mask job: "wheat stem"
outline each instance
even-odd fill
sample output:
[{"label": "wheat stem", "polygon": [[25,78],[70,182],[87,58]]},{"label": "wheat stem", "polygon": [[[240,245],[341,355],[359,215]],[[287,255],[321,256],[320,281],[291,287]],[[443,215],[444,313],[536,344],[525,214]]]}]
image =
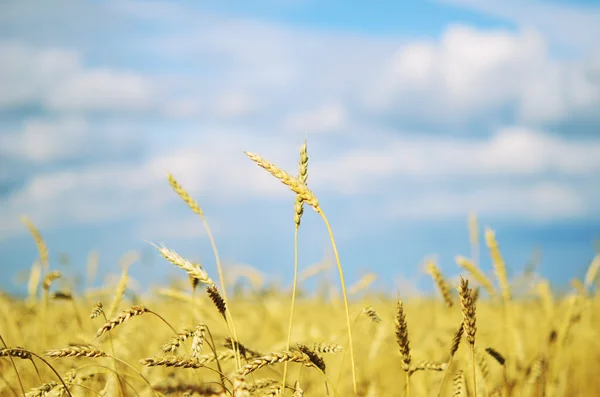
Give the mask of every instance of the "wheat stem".
[{"label": "wheat stem", "polygon": [[[11,355],[8,355],[9,359],[11,362],[17,377],[20,386],[23,394],[25,397],[25,390],[19,373],[13,358]],[[0,341],[6,350],[8,347],[3,338],[1,334],[0,336]]]},{"label": "wheat stem", "polygon": [[325,224],[329,234],[337,265],[342,289],[346,314],[346,323],[348,331],[348,336],[350,348],[350,354],[351,358],[354,392],[357,393],[357,384],[355,360],[354,353],[351,327],[350,320],[349,308],[346,289],[343,271],[334,237],[328,220],[323,211],[319,207],[318,212],[321,216]]},{"label": "wheat stem", "polygon": [[[292,294],[291,308],[290,312],[288,328],[288,334],[286,346],[286,350],[290,350],[291,341],[293,320],[294,314],[297,286],[298,276],[298,238],[299,228],[298,226],[295,227],[294,246],[294,274]],[[283,376],[282,385],[285,389],[288,366],[289,363],[286,361],[284,365],[284,369]]]}]

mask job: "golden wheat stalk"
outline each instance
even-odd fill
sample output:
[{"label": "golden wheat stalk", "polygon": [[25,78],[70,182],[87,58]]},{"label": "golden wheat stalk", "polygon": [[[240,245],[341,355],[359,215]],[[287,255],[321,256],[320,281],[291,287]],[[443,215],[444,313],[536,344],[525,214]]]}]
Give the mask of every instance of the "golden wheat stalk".
[{"label": "golden wheat stalk", "polygon": [[191,328],[187,328],[180,332],[176,336],[171,338],[167,343],[163,344],[161,348],[164,353],[169,353],[173,356],[177,351],[181,344],[189,338],[193,337],[197,329]]},{"label": "golden wheat stalk", "polygon": [[107,317],[114,317],[117,313],[126,291],[129,278],[128,273],[128,266],[125,266],[122,271],[122,274],[118,285],[117,286],[113,299],[109,308],[107,312]]},{"label": "golden wheat stalk", "polygon": [[25,395],[25,397],[44,397],[46,396],[52,391],[60,385],[59,383],[52,381],[50,381],[39,386],[31,389]]},{"label": "golden wheat stalk", "polygon": [[[214,253],[223,296],[224,305],[227,306],[228,302],[225,280],[222,266],[219,255],[213,235],[202,209],[200,207],[196,201],[189,194],[176,180],[171,174],[167,174],[167,176],[169,183],[173,189],[189,207],[189,208],[201,218],[206,231]],[[228,325],[229,331],[233,338],[237,340],[237,335],[231,312],[227,311],[225,314],[225,319]],[[241,366],[241,362],[238,356],[237,360],[238,368]]]},{"label": "golden wheat stalk", "polygon": [[181,368],[195,368],[195,369],[204,367],[204,364],[195,359],[191,358],[187,358],[182,356],[156,356],[158,357],[153,357],[142,359],[139,361],[142,365],[150,367],[157,366],[161,366]]},{"label": "golden wheat stalk", "polygon": [[410,367],[411,361],[410,346],[408,334],[408,329],[406,320],[402,301],[398,299],[396,308],[395,327],[396,340],[399,346],[401,355],[401,361],[402,367],[405,372],[405,380],[406,396],[410,397],[410,374],[411,376]]},{"label": "golden wheat stalk", "polygon": [[249,152],[244,152],[248,157],[258,165],[263,168],[287,186],[301,198],[303,202],[311,206],[316,212],[320,212],[319,202],[313,192],[304,184],[298,179],[292,176],[288,173],[275,165],[265,160],[259,155]]},{"label": "golden wheat stalk", "polygon": [[468,394],[468,392],[465,378],[464,373],[462,370],[458,370],[455,375],[453,379],[453,389],[452,396],[455,397],[466,397]]},{"label": "golden wheat stalk", "polygon": [[315,366],[308,355],[298,350],[291,351],[287,351],[271,353],[261,357],[256,358],[236,372],[236,375],[246,376],[257,370],[269,365],[285,362],[291,362],[300,363],[308,367],[313,367]]},{"label": "golden wheat stalk", "polygon": [[433,260],[428,260],[425,266],[426,272],[430,275],[434,281],[439,290],[446,305],[449,308],[453,306],[453,301],[450,289],[440,270]]},{"label": "golden wheat stalk", "polygon": [[354,284],[349,287],[348,290],[349,295],[354,295],[361,291],[362,291],[366,289],[377,279],[377,275],[373,273],[367,273],[360,279]]},{"label": "golden wheat stalk", "polygon": [[36,259],[31,268],[30,275],[28,283],[28,303],[32,305],[36,303],[38,290],[41,279],[42,271],[42,267],[37,259]]},{"label": "golden wheat stalk", "polygon": [[119,325],[127,321],[132,318],[149,312],[149,309],[144,306],[132,306],[130,309],[122,311],[120,314],[112,318],[101,327],[96,333],[96,337],[100,337],[105,333],[112,330]]},{"label": "golden wheat stalk", "polygon": [[444,371],[448,368],[448,364],[446,363],[442,363],[430,361],[421,361],[416,365],[410,368],[410,372],[409,370],[411,377],[415,372],[422,371]]},{"label": "golden wheat stalk", "polygon": [[330,354],[337,353],[343,351],[343,346],[333,343],[314,343],[310,345],[309,344],[309,348],[314,351],[320,353],[332,353]]},{"label": "golden wheat stalk", "polygon": [[493,298],[496,294],[492,282],[474,262],[462,256],[456,256],[455,260],[458,266],[470,273],[474,280],[485,289],[488,294]]},{"label": "golden wheat stalk", "polygon": [[474,390],[475,395],[477,390],[476,377],[475,345],[476,327],[476,308],[472,293],[468,285],[468,281],[461,276],[459,288],[458,288],[460,299],[463,315],[463,323],[464,333],[471,348]]},{"label": "golden wheat stalk", "polygon": [[198,264],[193,264],[179,255],[178,253],[168,248],[162,244],[160,246],[150,243],[153,247],[154,246],[165,259],[176,266],[187,272],[190,277],[193,277],[202,283],[210,286],[215,285],[213,281],[209,276],[207,272]]},{"label": "golden wheat stalk", "polygon": [[479,249],[480,245],[479,236],[479,228],[477,216],[476,212],[471,212],[468,217],[468,225],[469,237],[471,248],[471,255],[473,260],[475,264],[479,265]]},{"label": "golden wheat stalk", "polygon": [[377,323],[381,323],[382,321],[375,309],[370,305],[363,308],[363,309],[361,313],[363,313],[368,317],[370,318],[372,322]]},{"label": "golden wheat stalk", "polygon": [[600,253],[593,258],[593,259],[589,266],[585,276],[584,281],[585,288],[589,290],[593,285],[596,278],[599,270],[600,268]]},{"label": "golden wheat stalk", "polygon": [[505,303],[510,301],[511,296],[505,263],[499,249],[498,243],[495,237],[495,232],[489,228],[485,228],[485,238],[490,254],[495,273],[500,286],[501,294]]},{"label": "golden wheat stalk", "polygon": [[293,177],[288,173],[271,163],[265,160],[259,155],[249,152],[244,152],[248,157],[257,164],[279,180],[299,196],[304,202],[312,207],[322,218],[328,231],[336,260],[343,294],[346,318],[346,323],[350,348],[351,364],[353,379],[353,389],[356,394],[357,390],[357,385],[356,368],[352,335],[352,331],[347,294],[343,271],[334,237],[328,220],[321,208],[317,199],[313,192],[303,183],[298,179]]},{"label": "golden wheat stalk", "polygon": [[76,357],[83,357],[94,358],[107,357],[107,354],[96,347],[91,345],[73,345],[60,349],[46,351],[46,355],[53,358]]},{"label": "golden wheat stalk", "polygon": [[[455,355],[460,347],[460,343],[464,333],[464,320],[454,334],[451,343],[450,352],[450,356],[447,364],[447,368],[449,368],[453,361]],[[448,376],[448,371],[446,371],[442,380],[439,391],[438,396],[440,396]]]},{"label": "golden wheat stalk", "polygon": [[43,267],[46,272],[49,268],[49,258],[48,249],[46,244],[39,231],[31,221],[28,217],[22,215],[21,220],[29,230],[34,240],[38,250],[40,256],[40,260]]},{"label": "golden wheat stalk", "polygon": [[[295,198],[294,207],[294,221],[295,225],[294,238],[294,269],[292,295],[290,313],[288,327],[288,333],[286,345],[286,350],[290,350],[294,314],[298,282],[298,269],[299,265],[298,252],[298,242],[299,228],[301,223],[301,219],[304,212],[304,200],[298,193]],[[298,177],[299,181],[305,185],[307,185],[308,177],[308,161],[307,144],[305,140],[300,149],[299,172]],[[285,388],[288,368],[288,362],[285,362],[284,367],[282,385]]]}]

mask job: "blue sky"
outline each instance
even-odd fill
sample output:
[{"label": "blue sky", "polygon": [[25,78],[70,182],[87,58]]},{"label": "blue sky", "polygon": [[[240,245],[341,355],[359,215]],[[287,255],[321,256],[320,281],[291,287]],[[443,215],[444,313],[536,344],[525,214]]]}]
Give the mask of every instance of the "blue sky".
[{"label": "blue sky", "polygon": [[[380,275],[375,287],[408,294],[433,288],[420,263],[434,254],[446,276],[458,276],[454,255],[470,255],[466,218],[471,210],[479,214],[480,226],[494,229],[512,276],[518,276],[538,248],[542,256],[537,271],[558,287],[583,274],[595,254],[594,241],[600,237],[600,47],[600,5],[594,2],[445,0],[439,1],[359,3],[285,0],[177,2],[61,1],[46,5],[27,1],[0,4],[0,250],[5,277],[0,288],[25,292],[24,276],[36,257],[35,245],[18,217],[26,214],[40,229],[49,245],[52,267],[83,274],[90,251],[100,252],[99,282],[120,272],[117,260],[128,251],[138,251],[143,259],[130,269],[140,291],[182,274],[161,259],[146,241],[163,242],[191,260],[198,260],[216,277],[213,255],[200,222],[171,190],[164,175],[169,171],[199,200],[213,229],[223,259],[231,274],[249,264],[263,273],[266,280],[287,285],[291,280],[293,261],[293,194],[245,157],[243,150],[255,152],[295,173],[300,143],[308,139],[310,182],[331,222],[350,284],[369,271]],[[308,209],[301,230],[301,268],[305,268],[329,256],[329,239],[319,218]],[[58,260],[62,252],[71,257],[71,269],[64,269]],[[481,246],[482,268],[491,271],[487,251]]]}]

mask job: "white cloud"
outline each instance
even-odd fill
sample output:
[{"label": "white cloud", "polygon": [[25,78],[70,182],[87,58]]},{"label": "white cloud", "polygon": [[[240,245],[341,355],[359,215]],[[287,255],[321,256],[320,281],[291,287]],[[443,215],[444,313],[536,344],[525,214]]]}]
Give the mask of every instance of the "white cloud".
[{"label": "white cloud", "polygon": [[[172,214],[153,214],[148,216],[149,219],[142,220],[137,226],[134,232],[138,237],[151,242],[156,242],[163,241],[166,243],[171,240],[185,240],[205,238],[207,235],[203,225],[199,217],[190,211],[184,216],[175,216]],[[211,231],[213,235],[218,236],[220,232],[219,226],[210,221]],[[185,205],[182,201],[182,206]]]},{"label": "white cloud", "polygon": [[54,111],[79,111],[84,110],[99,111],[136,111],[149,109],[156,99],[155,88],[146,77],[136,73],[106,68],[85,68],[78,52],[66,49],[37,47],[17,42],[0,42],[0,85],[4,88],[0,94],[0,108],[40,105]]},{"label": "white cloud", "polygon": [[340,192],[355,193],[363,192],[375,183],[380,188],[386,186],[380,180],[397,177],[414,178],[439,182],[449,180],[455,182],[471,177],[483,177],[487,178],[510,177],[517,181],[521,178],[536,178],[548,173],[556,176],[577,177],[588,177],[600,174],[600,141],[576,141],[565,138],[553,137],[545,133],[524,128],[513,127],[500,129],[497,133],[488,138],[476,140],[468,139],[453,139],[444,137],[391,136],[369,147],[351,149],[336,157],[319,161],[311,167],[315,171],[311,176],[312,185],[317,185]]},{"label": "white cloud", "polygon": [[55,87],[45,101],[49,108],[55,110],[82,110],[103,111],[107,110],[120,111],[139,111],[149,109],[156,96],[149,82],[141,76],[136,73],[97,69],[99,70],[83,71],[70,77]]},{"label": "white cloud", "polygon": [[16,44],[5,44],[13,54],[3,73],[10,89],[0,94],[0,106],[38,100],[53,111],[106,110],[124,112],[161,109],[163,115],[177,118],[210,117],[229,119],[252,115],[270,121],[280,116],[291,131],[341,128],[348,114],[372,112],[374,117],[403,119],[442,126],[452,123],[467,125],[474,120],[493,124],[510,113],[513,121],[531,126],[594,117],[600,104],[600,82],[593,76],[600,74],[600,62],[589,57],[567,63],[553,58],[540,31],[528,25],[517,32],[506,30],[480,30],[460,25],[448,26],[439,40],[409,41],[404,37],[380,37],[316,31],[208,13],[183,6],[173,6],[158,2],[146,11],[137,5],[108,7],[116,16],[129,18],[133,28],[150,18],[169,32],[142,37],[134,45],[150,62],[189,65],[190,70],[170,77],[167,67],[162,74],[146,74],[115,68],[84,67],[78,51],[50,50]]},{"label": "white cloud", "polygon": [[600,8],[595,4],[575,4],[536,0],[440,0],[440,2],[448,3],[475,10],[515,22],[522,27],[532,27],[539,31],[551,42],[571,51],[576,50],[583,53],[592,51],[596,53],[599,49],[597,39],[600,35]]},{"label": "white cloud", "polygon": [[294,132],[315,133],[340,132],[347,123],[348,116],[344,107],[339,103],[327,103],[311,111],[295,113],[288,115],[284,121],[284,127]]},{"label": "white cloud", "polygon": [[[414,216],[418,217],[464,215],[471,209],[487,214],[537,219],[542,218],[593,215],[598,211],[594,204],[600,193],[597,189],[597,177],[600,173],[600,143],[572,141],[521,128],[503,129],[490,139],[477,141],[388,136],[387,140],[367,143],[368,147],[340,153],[329,153],[329,158],[311,155],[310,187],[322,198],[351,194],[342,198],[358,206],[355,200],[375,195],[379,201],[398,203],[391,212],[399,216]],[[16,215],[26,213],[44,227],[78,223],[92,223],[163,211],[165,205],[179,200],[167,184],[165,173],[170,171],[193,196],[234,207],[250,199],[273,200],[290,200],[293,194],[277,180],[252,162],[243,154],[243,150],[252,150],[293,173],[297,160],[296,147],[284,147],[281,139],[262,139],[250,130],[245,132],[218,131],[187,146],[167,147],[142,162],[92,166],[60,172],[41,174],[30,179],[20,191],[16,191],[0,201],[0,217],[8,220],[0,226],[0,234],[9,234],[22,230]],[[472,177],[480,177],[474,186]]]},{"label": "white cloud", "polygon": [[167,117],[178,119],[192,118],[200,115],[203,109],[202,105],[198,99],[190,98],[181,98],[183,99],[178,99],[166,104],[164,108],[164,112]]},{"label": "white cloud", "polygon": [[257,99],[249,97],[248,95],[238,92],[221,93],[216,99],[214,108],[214,112],[217,116],[224,117],[237,117],[245,115],[252,111],[255,108]]},{"label": "white cloud", "polygon": [[508,216],[531,220],[549,220],[553,221],[565,219],[581,218],[593,213],[598,214],[593,202],[599,197],[598,192],[592,195],[568,184],[562,184],[541,181],[525,186],[503,185],[495,187],[479,188],[468,187],[461,191],[441,190],[417,194],[414,199],[400,199],[390,204],[390,215],[404,218],[427,219],[438,219],[446,217],[466,216],[469,212],[474,211],[487,217]]},{"label": "white cloud", "polygon": [[[178,199],[169,189],[164,172],[171,171],[191,194],[232,206],[250,199],[289,200],[293,196],[281,183],[244,157],[243,150],[254,151],[293,173],[297,166],[297,144],[310,132],[310,185],[319,196],[352,194],[341,199],[362,201],[369,197],[398,205],[380,209],[400,216],[463,215],[468,209],[503,216],[541,218],[594,214],[593,200],[599,193],[581,185],[600,176],[600,144],[596,138],[585,142],[551,135],[539,124],[580,119],[583,114],[593,117],[600,105],[600,84],[592,79],[600,64],[591,58],[565,62],[554,59],[542,30],[527,26],[516,32],[505,30],[481,30],[459,25],[447,27],[440,39],[408,42],[406,38],[366,36],[323,32],[206,14],[179,6],[160,6],[139,15],[135,6],[114,7],[135,22],[151,20],[166,28],[137,41],[129,62],[141,53],[163,73],[90,66],[80,51],[12,42],[0,44],[0,94],[0,106],[4,109],[41,105],[53,117],[26,121],[20,128],[0,136],[1,153],[40,166],[108,145],[117,151],[123,136],[134,136],[152,148],[144,159],[103,163],[56,170],[46,169],[24,181],[22,188],[0,198],[0,235],[23,232],[17,216],[26,212],[41,227],[106,221],[156,212]],[[494,128],[477,138],[382,131],[380,125],[389,118],[414,121],[442,125],[484,120],[503,126],[502,114],[513,111],[516,127]],[[115,111],[131,124],[116,129],[103,141],[107,119],[97,125],[98,111]],[[137,134],[144,125],[137,112],[150,110],[158,125],[151,133]],[[185,65],[189,68],[173,77],[167,65]],[[463,187],[474,178],[486,182],[467,189]],[[190,23],[176,23],[180,17]]]},{"label": "white cloud", "polygon": [[[26,214],[32,218],[41,229],[68,225],[97,223],[158,212],[166,205],[180,200],[170,188],[166,178],[166,172],[171,172],[187,191],[196,197],[205,197],[225,203],[239,203],[255,197],[277,199],[283,197],[290,199],[294,195],[277,180],[254,164],[242,153],[245,149],[266,147],[277,148],[277,142],[261,142],[260,138],[251,143],[252,135],[241,135],[231,132],[222,132],[201,140],[203,144],[197,144],[170,148],[164,147],[160,152],[141,161],[98,164],[65,170],[37,174],[25,182],[22,188],[0,198],[0,218],[5,219],[0,226],[0,237],[23,232],[23,228],[19,221],[19,215]],[[280,159],[284,156],[280,151],[273,159]],[[290,161],[280,161],[279,164],[289,165]]]},{"label": "white cloud", "polygon": [[32,119],[25,121],[22,129],[9,133],[0,136],[0,153],[8,157],[17,158],[22,161],[40,164],[59,160],[73,155],[82,145],[89,127],[85,120],[81,118],[65,118],[55,121]]},{"label": "white cloud", "polygon": [[600,106],[600,81],[592,76],[600,72],[600,65],[591,58],[584,61],[567,63],[554,60],[550,57],[543,37],[531,28],[515,33],[505,30],[483,31],[465,26],[455,25],[447,28],[439,41],[423,41],[402,46],[389,63],[388,70],[380,76],[367,97],[367,105],[378,112],[388,114],[394,112],[424,121],[429,117],[435,117],[439,124],[450,122],[466,123],[470,120],[500,115],[503,109],[515,107],[516,122],[536,125],[572,119],[578,116],[594,114],[594,109]]},{"label": "white cloud", "polygon": [[50,90],[65,79],[77,72],[80,67],[79,55],[72,51],[56,49],[36,49],[18,42],[0,41],[0,84],[3,88],[0,92],[0,107],[7,107],[31,103],[48,94]]},{"label": "white cloud", "polygon": [[159,183],[157,175],[147,174],[141,168],[119,165],[97,166],[52,173],[40,174],[28,180],[23,187],[0,199],[0,214],[5,221],[0,226],[0,237],[23,232],[18,217],[22,214],[27,214],[42,228],[52,228],[58,225],[67,226],[79,224],[91,224],[118,219],[130,215],[135,216],[157,208],[165,202],[165,195],[157,187]]}]

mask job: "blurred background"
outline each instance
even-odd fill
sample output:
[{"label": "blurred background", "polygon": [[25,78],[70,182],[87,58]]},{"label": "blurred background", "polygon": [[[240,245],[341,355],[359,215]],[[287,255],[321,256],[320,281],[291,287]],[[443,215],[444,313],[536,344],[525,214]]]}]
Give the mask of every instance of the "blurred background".
[{"label": "blurred background", "polygon": [[[454,255],[471,256],[467,220],[470,213],[477,214],[481,234],[485,225],[494,229],[512,278],[525,273],[546,276],[556,288],[564,288],[574,276],[582,278],[596,251],[600,231],[600,4],[591,1],[473,0],[357,2],[299,0],[211,1],[61,1],[1,1],[0,10],[0,288],[15,293],[26,293],[29,271],[38,254],[33,239],[19,217],[26,215],[39,229],[49,248],[51,268],[80,274],[83,286],[88,259],[98,260],[98,281],[119,272],[118,259],[134,250],[141,259],[129,269],[141,291],[182,273],[163,260],[149,242],[162,242],[216,274],[212,251],[201,222],[171,189],[165,175],[170,171],[197,200],[207,215],[224,263],[231,273],[248,266],[273,283],[290,285],[293,270],[294,194],[244,156],[243,150],[254,152],[296,174],[299,145],[308,140],[309,185],[318,196],[335,234],[349,285],[370,271],[379,275],[372,288],[409,295],[434,292],[434,284],[423,271],[422,260],[433,256],[446,276],[458,276]],[[300,270],[330,257],[330,241],[320,218],[307,207],[300,232]],[[491,270],[488,252],[481,237],[481,267]]]}]

